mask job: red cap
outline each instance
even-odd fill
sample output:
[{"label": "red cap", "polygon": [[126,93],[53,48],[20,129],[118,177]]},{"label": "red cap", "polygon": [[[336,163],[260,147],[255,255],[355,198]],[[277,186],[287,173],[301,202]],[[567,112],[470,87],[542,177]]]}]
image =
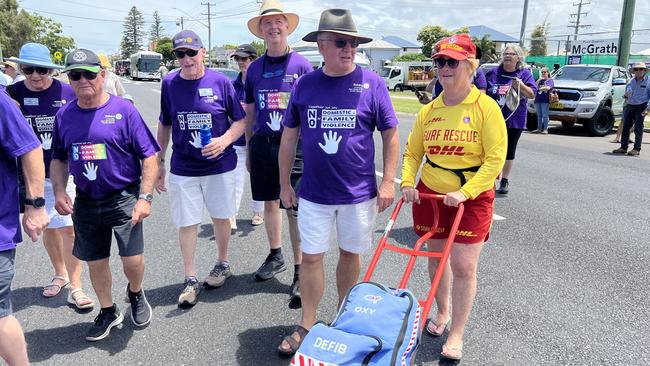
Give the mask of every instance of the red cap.
[{"label": "red cap", "polygon": [[436,43],[435,48],[436,53],[432,57],[436,58],[444,56],[457,60],[463,60],[476,57],[476,47],[468,34],[458,34],[443,39]]}]

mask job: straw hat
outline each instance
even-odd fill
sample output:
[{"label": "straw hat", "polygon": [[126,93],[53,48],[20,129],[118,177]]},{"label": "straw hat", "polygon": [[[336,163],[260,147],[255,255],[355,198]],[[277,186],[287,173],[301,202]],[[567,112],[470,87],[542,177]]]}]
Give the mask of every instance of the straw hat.
[{"label": "straw hat", "polygon": [[298,15],[294,13],[284,12],[284,7],[279,0],[265,0],[261,7],[259,15],[250,19],[247,24],[250,31],[259,38],[264,39],[260,27],[260,22],[263,17],[280,14],[286,16],[288,23],[288,33],[291,34],[297,28],[299,21]]}]

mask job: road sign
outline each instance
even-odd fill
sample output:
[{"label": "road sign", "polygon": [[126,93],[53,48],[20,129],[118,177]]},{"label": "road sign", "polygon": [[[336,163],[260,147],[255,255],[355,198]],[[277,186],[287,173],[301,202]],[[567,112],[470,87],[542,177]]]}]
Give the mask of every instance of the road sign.
[{"label": "road sign", "polygon": [[58,51],[54,53],[54,56],[56,60],[61,60],[62,58],[62,53]]}]

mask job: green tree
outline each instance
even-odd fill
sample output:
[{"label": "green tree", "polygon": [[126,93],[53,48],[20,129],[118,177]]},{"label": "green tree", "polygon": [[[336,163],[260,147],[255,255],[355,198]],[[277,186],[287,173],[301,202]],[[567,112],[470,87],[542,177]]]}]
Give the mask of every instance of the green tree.
[{"label": "green tree", "polygon": [[499,59],[499,55],[497,55],[496,48],[494,42],[491,40],[489,35],[485,35],[480,39],[473,37],[472,38],[473,43],[482,51],[482,56],[480,60],[482,63],[489,62],[495,62]]},{"label": "green tree", "polygon": [[163,55],[163,60],[166,61],[171,61],[175,60],[175,56],[172,50],[172,42],[171,38],[167,37],[163,37],[159,39],[155,51]]},{"label": "green tree", "polygon": [[265,45],[263,42],[258,40],[255,40],[250,43],[256,50],[258,55],[259,56],[263,55],[266,49]]},{"label": "green tree", "polygon": [[448,37],[454,34],[469,33],[469,27],[464,27],[460,28],[453,31],[450,31],[442,27],[435,25],[437,26],[426,26],[421,29],[417,36],[417,40],[422,43],[422,54],[428,57],[430,57],[432,53],[433,47],[438,41],[446,37]]},{"label": "green tree", "polygon": [[529,56],[546,56],[547,52],[547,40],[550,24],[546,20],[541,24],[536,25],[531,34],[531,38]]},{"label": "green tree", "polygon": [[20,47],[30,39],[34,30],[31,15],[23,9],[18,10],[18,4],[17,0],[0,0],[0,44],[2,48],[3,57],[6,58],[18,55]]},{"label": "green tree", "polygon": [[150,42],[156,47],[159,41],[164,35],[164,31],[161,19],[157,11],[154,11],[153,16],[153,21],[150,28],[149,37]]},{"label": "green tree", "polygon": [[32,14],[32,20],[34,29],[33,34],[32,41],[46,45],[52,54],[56,52],[60,52],[64,55],[71,51],[75,48],[75,43],[74,38],[63,36],[62,31],[62,24],[37,14]]},{"label": "green tree", "polygon": [[144,37],[145,37],[144,22],[145,24],[144,18],[139,10],[134,5],[130,10],[123,24],[123,30],[121,46],[122,57],[127,58],[132,54],[142,49]]},{"label": "green tree", "polygon": [[428,60],[428,59],[424,54],[420,53],[406,53],[401,55],[400,55],[393,58],[394,63],[395,62],[404,62],[419,61]]}]

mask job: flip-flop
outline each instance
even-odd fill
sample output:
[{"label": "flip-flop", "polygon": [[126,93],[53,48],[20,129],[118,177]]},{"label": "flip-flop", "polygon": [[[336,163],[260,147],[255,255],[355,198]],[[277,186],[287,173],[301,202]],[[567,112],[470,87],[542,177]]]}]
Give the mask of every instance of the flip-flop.
[{"label": "flip-flop", "polygon": [[[305,328],[299,325],[298,325],[290,335],[284,337],[283,341],[285,341],[289,344],[289,348],[285,349],[281,348],[282,343],[278,347],[278,351],[280,355],[287,356],[291,356],[296,353],[296,352],[302,343],[309,331]],[[300,340],[297,340],[292,337],[293,333],[298,333]]]},{"label": "flip-flop", "polygon": [[[43,296],[48,298],[57,296],[60,293],[61,289],[65,288],[69,283],[69,279],[66,278],[62,276],[56,275],[52,277],[52,283],[43,287],[43,291],[42,294]],[[54,283],[55,280],[59,280],[65,282],[61,285]],[[50,290],[51,288],[53,292],[51,294],[47,294],[46,291]]]},{"label": "flip-flop", "polygon": [[450,346],[445,343],[442,348],[441,356],[448,359],[457,361],[461,360],[462,356],[462,345],[456,345]]},{"label": "flip-flop", "polygon": [[[430,319],[425,327],[425,329],[426,333],[434,337],[439,337],[443,335],[445,331],[448,324],[448,322],[443,324],[445,325],[444,326],[440,332],[434,331],[436,330],[442,326],[444,325],[442,324],[438,324],[432,319]],[[428,325],[433,325],[435,328],[435,330],[431,330]]]},{"label": "flip-flop", "polygon": [[[95,306],[93,300],[84,293],[83,289],[79,288],[71,289],[68,293],[67,301],[69,305],[74,305],[77,309],[82,310],[91,309]],[[81,295],[75,297],[75,293],[81,293]]]}]

